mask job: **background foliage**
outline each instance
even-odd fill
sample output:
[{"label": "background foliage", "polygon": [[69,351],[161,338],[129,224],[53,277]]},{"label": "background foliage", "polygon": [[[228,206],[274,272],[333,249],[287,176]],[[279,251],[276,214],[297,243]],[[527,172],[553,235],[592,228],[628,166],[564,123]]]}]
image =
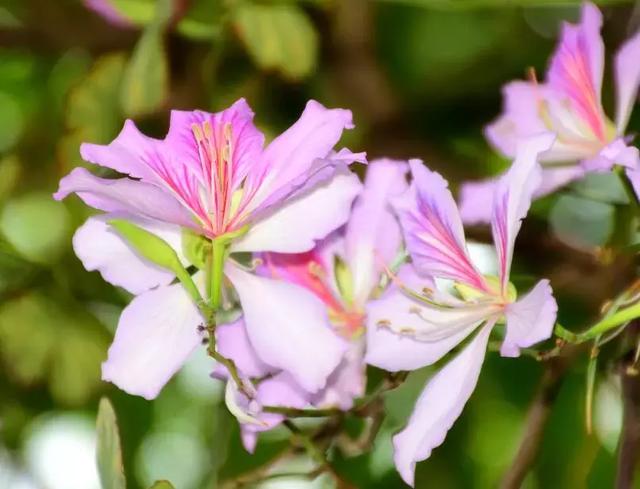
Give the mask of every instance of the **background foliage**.
[{"label": "background foliage", "polygon": [[[153,403],[131,397],[100,381],[99,371],[119,313],[130,297],[83,269],[71,250],[71,235],[90,212],[74,198],[63,204],[50,199],[60,177],[82,162],[77,149],[81,141],[106,143],[116,135],[126,117],[134,118],[147,133],[161,138],[167,129],[169,108],[221,109],[240,96],[246,97],[257,113],[257,125],[272,135],[294,121],[308,98],[353,110],[356,127],[343,141],[355,151],[366,150],[370,157],[422,158],[454,183],[499,172],[507,163],[489,149],[480,128],[499,113],[501,84],[522,76],[530,65],[542,74],[562,19],[577,20],[578,2],[543,0],[282,0],[112,0],[126,25],[111,25],[76,0],[3,0],[0,4],[0,487],[68,489],[100,487],[94,461],[95,421],[100,395],[111,399],[119,420],[127,487],[149,487],[155,480],[168,479],[179,489],[234,487],[230,481],[254,472],[281,452],[288,434],[277,430],[262,437],[255,456],[248,457],[241,448],[236,425],[221,404],[221,387],[208,377],[211,366],[201,351]],[[596,316],[601,303],[621,289],[633,269],[628,261],[611,261],[607,250],[628,231],[619,227],[627,198],[614,178],[594,176],[536,204],[518,242],[515,267],[518,283],[529,285],[539,276],[549,276],[559,298],[562,324],[579,329]],[[417,487],[494,487],[508,465],[520,438],[527,408],[544,368],[533,359],[509,360],[490,354],[477,390],[443,446],[417,470]],[[554,406],[540,458],[525,487],[611,487],[621,411],[615,372],[602,361],[596,370],[594,433],[587,435],[584,422],[586,358],[577,358]],[[346,451],[332,454],[338,473],[357,487],[384,488],[404,487],[392,467],[390,437],[404,422],[430,370],[412,373],[404,386],[389,393],[385,401],[389,414],[371,451],[354,457]],[[640,6],[631,2],[605,2],[605,40],[612,49],[640,25]],[[325,487],[328,481],[288,481],[286,487]],[[490,235],[478,228],[471,235],[483,242]],[[273,481],[261,487],[285,487],[285,481]],[[105,458],[114,449],[113,445],[100,447]],[[114,429],[101,417],[100,431]],[[617,352],[602,350],[604,360]],[[637,114],[630,128],[640,128]]]}]

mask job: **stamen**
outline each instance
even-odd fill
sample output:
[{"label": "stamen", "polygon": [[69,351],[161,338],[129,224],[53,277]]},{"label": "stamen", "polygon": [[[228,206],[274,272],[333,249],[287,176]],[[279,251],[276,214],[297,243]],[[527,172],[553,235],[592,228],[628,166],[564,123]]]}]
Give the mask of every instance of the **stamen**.
[{"label": "stamen", "polygon": [[201,126],[195,123],[191,125],[191,127],[192,131],[197,142],[202,143],[204,140],[203,134],[201,128]]},{"label": "stamen", "polygon": [[391,327],[391,323],[390,321],[386,319],[381,319],[383,320],[380,320],[376,323],[377,327],[381,328],[388,329]]}]

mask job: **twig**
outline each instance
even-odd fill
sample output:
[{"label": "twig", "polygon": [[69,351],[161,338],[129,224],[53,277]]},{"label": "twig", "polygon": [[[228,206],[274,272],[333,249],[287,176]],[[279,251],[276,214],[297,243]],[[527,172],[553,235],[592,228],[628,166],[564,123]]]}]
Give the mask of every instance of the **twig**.
[{"label": "twig", "polygon": [[533,400],[527,416],[527,420],[520,446],[512,463],[504,476],[500,486],[501,489],[519,489],[523,481],[530,470],[538,455],[543,437],[545,427],[549,418],[554,402],[559,392],[566,371],[574,352],[578,349],[573,347],[567,356],[552,358],[546,364],[546,369],[540,383],[537,394]]},{"label": "twig", "polygon": [[[618,450],[618,462],[615,488],[620,489],[629,489],[633,486],[635,471],[640,455],[640,377],[634,369],[628,367],[633,366],[633,352],[629,352],[621,364],[621,379],[624,415]],[[634,321],[627,329],[629,335],[635,340],[640,336],[640,321]]]}]

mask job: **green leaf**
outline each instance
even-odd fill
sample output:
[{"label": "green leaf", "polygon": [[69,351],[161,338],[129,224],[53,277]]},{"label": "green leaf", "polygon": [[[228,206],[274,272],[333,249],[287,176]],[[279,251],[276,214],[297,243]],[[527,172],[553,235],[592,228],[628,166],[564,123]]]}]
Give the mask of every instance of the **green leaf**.
[{"label": "green leaf", "polygon": [[254,62],[262,69],[278,71],[287,78],[298,79],[308,76],[316,68],[318,47],[318,36],[312,23],[304,11],[295,5],[289,4],[278,4],[270,5],[247,3],[242,3],[233,13],[233,21],[241,38]]},{"label": "green leaf", "polygon": [[218,0],[195,0],[190,3],[189,8],[184,17],[178,23],[176,27],[177,32],[187,38],[199,40],[219,38],[222,34],[223,30],[224,15],[224,4]]},{"label": "green leaf", "polygon": [[170,482],[165,480],[160,480],[162,481],[157,481],[149,488],[152,489],[174,489],[174,487]]},{"label": "green leaf", "polygon": [[126,489],[126,484],[122,459],[121,445],[116,417],[113,407],[108,399],[102,398],[99,406],[97,422],[97,443],[96,456],[98,471],[102,489]]},{"label": "green leaf", "polygon": [[76,166],[85,164],[79,154],[79,146],[82,142],[103,143],[110,141],[117,132],[121,123],[121,113],[119,107],[119,100],[120,88],[125,65],[125,57],[120,54],[111,54],[99,58],[94,64],[88,73],[69,93],[66,111],[65,121],[68,131],[59,142],[57,150],[59,157],[63,164],[62,172],[66,173]]},{"label": "green leaf", "polygon": [[14,188],[19,178],[21,167],[18,157],[14,155],[8,155],[0,160],[0,202],[7,198]]},{"label": "green leaf", "polygon": [[42,264],[50,264],[55,262],[67,248],[67,244],[70,232],[70,217],[64,205],[53,200],[49,194],[43,193],[31,193],[9,201],[4,208],[0,216],[0,231],[11,245],[23,256],[30,261]]},{"label": "green leaf", "polygon": [[173,272],[197,304],[200,304],[202,300],[199,292],[189,274],[183,266],[178,256],[171,246],[160,237],[125,220],[119,219],[113,219],[108,222],[118,233],[146,259],[160,266]]},{"label": "green leaf", "polygon": [[205,238],[204,236],[197,234],[191,230],[183,229],[182,236],[182,251],[188,261],[203,271],[207,265],[207,258],[211,255],[212,245],[211,241]]},{"label": "green leaf", "polygon": [[15,381],[25,386],[47,383],[54,399],[61,404],[75,406],[84,404],[100,386],[100,366],[105,357],[108,343],[108,338],[103,328],[91,314],[82,311],[78,304],[62,304],[40,293],[30,292],[12,300],[5,301],[0,309],[0,357],[3,371]]},{"label": "green leaf", "polygon": [[134,50],[125,71],[121,91],[121,103],[125,115],[132,117],[148,114],[159,109],[167,98],[169,79],[168,63],[163,40],[163,29],[161,23],[153,23],[146,27]]},{"label": "green leaf", "polygon": [[154,20],[156,13],[156,0],[109,0],[109,2],[120,15],[132,23],[138,25],[146,25]]},{"label": "green leaf", "polygon": [[0,111],[0,153],[12,148],[18,141],[22,135],[25,124],[25,117],[24,110],[19,101],[13,94],[7,93],[0,91],[0,107],[3,107]]},{"label": "green leaf", "polygon": [[614,213],[615,209],[612,205],[587,199],[574,195],[562,195],[557,201],[552,210],[549,217],[551,226],[556,236],[562,241],[574,247],[588,249],[606,244],[614,229]]}]

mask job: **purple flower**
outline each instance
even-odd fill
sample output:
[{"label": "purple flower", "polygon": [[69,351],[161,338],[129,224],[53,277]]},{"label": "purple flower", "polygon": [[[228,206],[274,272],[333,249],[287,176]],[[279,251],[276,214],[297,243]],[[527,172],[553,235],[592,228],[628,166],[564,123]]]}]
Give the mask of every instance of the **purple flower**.
[{"label": "purple flower", "polygon": [[[141,258],[107,223],[113,217],[124,218],[161,237],[174,248],[185,265],[188,260],[181,254],[184,228],[209,239],[230,237],[230,252],[305,252],[348,219],[352,203],[362,186],[347,167],[353,160],[364,161],[364,154],[354,154],[345,149],[335,154],[333,149],[344,129],[352,127],[350,111],[338,109],[330,110],[313,101],[309,102],[301,117],[294,125],[263,148],[264,137],[252,123],[253,113],[243,99],[220,113],[172,111],[169,135],[162,141],[142,135],[129,120],[118,137],[109,145],[82,144],[81,152],[83,159],[128,175],[122,178],[108,179],[96,177],[84,168],[77,168],[61,180],[56,199],[75,193],[87,204],[106,213],[89,219],[74,235],[74,250],[88,270],[98,270],[107,281],[137,295],[123,312],[107,360],[103,365],[103,377],[129,393],[153,398],[203,339],[197,329],[204,321],[196,305],[180,284],[172,285],[173,274]],[[246,288],[260,290],[262,277],[255,283],[244,278],[249,275],[228,259],[226,267],[229,277],[242,297]],[[279,335],[286,335],[287,321],[267,321],[272,336],[256,346],[257,353],[268,358]],[[322,384],[327,373],[314,371],[320,362],[312,363],[300,376],[304,384],[311,389]],[[265,323],[245,306],[246,322],[254,330]],[[198,271],[192,279],[203,290],[204,273]],[[295,338],[288,344],[296,349]]]},{"label": "purple flower", "polygon": [[[486,127],[485,134],[490,143],[505,156],[513,157],[519,139],[543,132],[554,132],[557,137],[552,147],[539,156],[543,169],[541,186],[535,191],[534,197],[543,196],[591,171],[608,171],[615,164],[625,166],[634,185],[640,187],[638,166],[640,161],[637,148],[629,146],[631,138],[625,135],[632,108],[636,101],[640,76],[640,32],[621,47],[614,59],[614,71],[616,86],[616,113],[615,122],[609,119],[603,110],[601,96],[604,62],[604,47],[600,32],[602,17],[597,7],[591,3],[584,3],[582,10],[582,19],[579,25],[564,24],[560,42],[552,57],[545,83],[539,83],[535,80],[511,82],[504,87],[504,112],[498,119]],[[489,222],[491,211],[488,203],[497,180],[488,180],[464,184],[461,190],[461,216],[466,223]]]},{"label": "purple flower", "polygon": [[[259,256],[262,263],[256,274],[234,268],[228,274],[237,291],[243,312],[243,319],[218,328],[217,342],[221,353],[234,360],[243,377],[259,379],[254,404],[237,391],[232,399],[232,411],[239,411],[247,448],[251,449],[257,433],[273,427],[282,421],[282,415],[261,412],[260,405],[350,409],[355,398],[363,395],[366,383],[364,353],[365,304],[379,288],[385,266],[394,261],[401,249],[402,240],[399,226],[388,205],[389,198],[405,191],[406,164],[400,162],[379,160],[370,164],[364,186],[354,205],[349,221],[344,228],[327,238],[311,251],[298,254],[264,253]],[[226,370],[220,365],[214,373],[217,378],[228,378]]]},{"label": "purple flower", "polygon": [[[419,399],[406,428],[394,437],[396,467],[405,481],[412,486],[416,462],[428,458],[432,450],[443,442],[447,432],[458,417],[476,385],[491,330],[498,323],[506,323],[506,333],[501,349],[502,356],[518,356],[521,349],[550,337],[555,321],[557,308],[548,280],[542,280],[526,295],[516,300],[516,291],[509,281],[514,242],[535,190],[541,179],[541,170],[536,161],[538,154],[551,146],[554,138],[546,134],[529,139],[519,146],[516,159],[511,168],[495,185],[493,199],[492,231],[499,264],[499,277],[482,276],[467,253],[461,219],[445,180],[438,174],[427,169],[418,161],[410,162],[414,181],[407,192],[393,202],[403,230],[406,246],[413,262],[401,269],[393,285],[377,300],[370,302],[367,309],[367,362],[390,371],[413,370],[432,364],[479,330],[459,354],[430,379]],[[452,283],[452,290],[444,286]]]}]

